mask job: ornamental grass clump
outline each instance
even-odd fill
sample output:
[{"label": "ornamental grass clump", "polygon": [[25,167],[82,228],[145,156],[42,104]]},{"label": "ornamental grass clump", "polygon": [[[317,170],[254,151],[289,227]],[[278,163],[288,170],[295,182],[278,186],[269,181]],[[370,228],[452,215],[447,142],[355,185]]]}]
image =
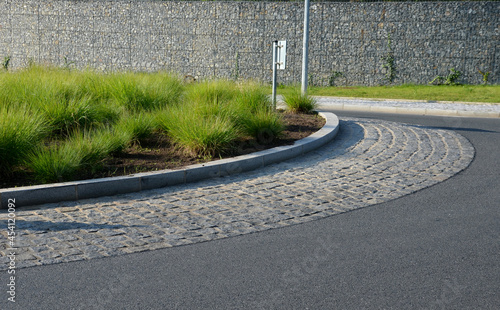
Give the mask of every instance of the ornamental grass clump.
[{"label": "ornamental grass clump", "polygon": [[235,97],[239,94],[239,90],[236,84],[230,81],[206,81],[201,83],[189,85],[184,96],[182,101],[178,104],[167,108],[162,111],[157,118],[159,127],[170,137],[172,141],[178,145],[188,153],[196,155],[200,157],[207,158],[220,155],[229,150],[234,142],[240,137],[240,131],[233,121],[238,111],[235,106],[231,104]]},{"label": "ornamental grass clump", "polygon": [[39,66],[30,66],[29,68],[15,72],[4,73],[0,75],[0,86],[2,91],[0,93],[0,105],[7,106],[23,104],[35,109],[39,103],[58,96],[58,91],[64,87],[64,82],[67,76],[61,76],[57,74],[53,68],[46,68]]},{"label": "ornamental grass clump", "polygon": [[153,111],[178,102],[183,91],[183,86],[180,79],[172,75],[165,73],[148,74],[144,73],[116,73],[108,76],[106,80],[109,90],[110,96],[114,101],[123,106],[128,110],[133,112],[144,111]]},{"label": "ornamental grass clump", "polygon": [[206,111],[211,109],[209,106],[199,104],[195,109],[184,105],[175,106],[162,112],[157,119],[159,126],[171,139],[175,143],[187,152],[204,158],[210,158],[221,154],[229,150],[232,144],[240,135],[238,128],[235,126],[228,114],[225,114],[220,111],[216,114],[207,115]]},{"label": "ornamental grass clump", "polygon": [[271,101],[266,89],[259,84],[254,82],[250,82],[240,86],[240,91],[234,101],[235,105],[237,109],[246,113],[252,113],[264,110],[271,111],[272,107]]},{"label": "ornamental grass clump", "polygon": [[51,101],[47,101],[40,105],[39,108],[49,122],[54,133],[58,135],[67,136],[74,130],[87,130],[97,126],[114,123],[120,116],[118,112],[111,107],[103,104],[94,102],[90,97],[85,97],[81,98],[71,98],[67,100],[55,99]]},{"label": "ornamental grass clump", "polygon": [[260,110],[248,115],[241,120],[242,129],[244,133],[248,135],[257,140],[258,143],[266,145],[271,143],[280,137],[285,127],[284,126],[280,116],[276,113],[269,111],[264,110]]},{"label": "ornamental grass clump", "polygon": [[88,131],[77,131],[68,139],[65,142],[71,146],[74,150],[82,155],[82,159],[79,165],[90,167],[100,163],[100,162],[111,154],[120,152],[127,147],[131,140],[132,134],[127,131],[118,130],[111,127],[105,127],[96,130]]},{"label": "ornamental grass clump", "polygon": [[49,130],[49,125],[45,118],[40,114],[34,113],[24,106],[18,106],[17,108],[11,107],[10,108],[2,106],[0,109],[0,175],[4,175],[9,173],[26,158],[27,154],[36,148],[47,134]]},{"label": "ornamental grass clump", "polygon": [[304,95],[297,91],[295,91],[283,97],[283,99],[288,109],[295,113],[304,113],[308,114],[313,112],[318,106],[316,99],[307,95]]},{"label": "ornamental grass clump", "polygon": [[[193,103],[201,107],[210,108],[216,108],[220,105],[221,106],[225,105],[232,101],[235,97],[239,95],[240,91],[237,84],[235,82],[227,80],[209,80],[199,83],[189,85],[184,96],[184,103],[189,104]],[[207,111],[211,114],[214,114],[214,111]]]},{"label": "ornamental grass clump", "polygon": [[261,87],[257,84],[245,85],[245,88],[236,99],[236,105],[240,113],[238,114],[239,118],[235,120],[241,127],[243,133],[257,140],[258,143],[263,144],[267,144],[271,143],[280,136],[284,129],[284,126],[280,116],[271,109],[271,102],[269,97],[264,88]]},{"label": "ornamental grass clump", "polygon": [[158,118],[159,125],[174,142],[190,153],[196,154],[201,157],[213,157],[230,151],[234,146],[236,141],[248,136],[257,139],[260,144],[269,144],[280,135],[284,127],[280,117],[271,108],[269,97],[263,87],[255,83],[240,84],[230,81],[207,81],[202,83],[190,85],[182,103],[164,110]]},{"label": "ornamental grass clump", "polygon": [[29,154],[26,160],[26,166],[33,171],[35,180],[41,183],[63,182],[64,181],[72,180],[81,168],[80,164],[82,160],[82,154],[78,152],[69,144],[64,144],[57,147],[40,147],[33,152]]},{"label": "ornamental grass clump", "polygon": [[152,135],[154,131],[158,128],[158,125],[155,114],[148,112],[139,112],[125,115],[114,127],[118,132],[129,132],[132,141],[140,143]]},{"label": "ornamental grass clump", "polygon": [[187,122],[183,122],[183,125],[173,130],[178,130],[174,135],[174,140],[183,146],[192,153],[204,158],[211,158],[215,156],[218,156],[229,150],[234,142],[239,136],[238,130],[237,130],[229,119],[221,116],[215,116],[217,117],[205,118],[195,118]]},{"label": "ornamental grass clump", "polygon": [[[120,111],[109,102],[109,94],[97,94],[88,87],[84,87],[84,82],[92,79],[96,80],[95,85],[103,85],[104,83],[97,73],[83,72],[71,72],[58,68],[33,65],[26,69],[15,72],[0,75],[0,86],[2,90],[0,94],[0,104],[6,107],[23,105],[34,111],[38,112],[46,118],[55,134],[66,136],[75,129],[88,129],[97,125],[114,123],[119,117]],[[102,87],[98,90],[103,91]]]},{"label": "ornamental grass clump", "polygon": [[94,172],[98,171],[103,160],[111,154],[122,151],[129,143],[131,139],[131,133],[124,131],[120,131],[113,128],[105,127],[97,130],[87,131],[76,130],[67,139],[59,141],[54,141],[48,146],[41,146],[29,154],[26,160],[26,165],[33,173],[37,181],[44,183],[68,181],[73,180],[79,174],[87,171]]}]

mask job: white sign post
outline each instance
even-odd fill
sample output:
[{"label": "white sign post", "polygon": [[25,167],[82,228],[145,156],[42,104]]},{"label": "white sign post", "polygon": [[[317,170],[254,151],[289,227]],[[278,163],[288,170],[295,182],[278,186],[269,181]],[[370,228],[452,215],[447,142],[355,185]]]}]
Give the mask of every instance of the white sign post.
[{"label": "white sign post", "polygon": [[273,41],[273,69],[272,92],[272,105],[274,110],[276,110],[276,98],[277,76],[277,70],[284,70],[286,66],[286,41]]},{"label": "white sign post", "polygon": [[286,66],[286,41],[278,41],[277,48],[278,46],[277,61],[277,69],[280,70],[284,70]]}]

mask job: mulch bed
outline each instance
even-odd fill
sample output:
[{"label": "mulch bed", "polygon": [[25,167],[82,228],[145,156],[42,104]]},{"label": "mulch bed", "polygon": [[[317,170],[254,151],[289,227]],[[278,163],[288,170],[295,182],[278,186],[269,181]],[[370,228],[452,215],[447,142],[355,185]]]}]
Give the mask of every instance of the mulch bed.
[{"label": "mulch bed", "polygon": [[[189,165],[247,154],[279,146],[288,145],[292,144],[297,140],[304,138],[319,130],[324,125],[325,121],[322,117],[314,114],[302,114],[282,113],[285,126],[285,130],[279,138],[275,139],[263,135],[259,141],[252,139],[237,141],[235,146],[230,153],[224,154],[216,158],[208,159],[189,154],[175,146],[164,136],[159,134],[155,134],[145,141],[142,141],[141,145],[137,144],[130,147],[122,152],[104,161],[98,172],[92,173],[83,173],[75,178],[77,180],[128,175],[141,172],[154,171],[168,169],[178,169]],[[18,171],[8,178],[1,180],[0,188],[6,188],[19,186],[36,185],[30,180],[32,179],[30,173],[26,171]]]}]

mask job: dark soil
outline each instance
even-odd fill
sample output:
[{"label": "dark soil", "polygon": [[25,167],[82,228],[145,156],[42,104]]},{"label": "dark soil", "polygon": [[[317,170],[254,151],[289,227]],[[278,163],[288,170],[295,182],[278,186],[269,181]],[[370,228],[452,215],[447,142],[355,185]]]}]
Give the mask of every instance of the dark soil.
[{"label": "dark soil", "polygon": [[[270,137],[263,134],[258,141],[254,139],[248,139],[237,142],[229,153],[220,155],[211,159],[199,157],[185,152],[172,144],[166,136],[155,134],[146,140],[136,144],[111,158],[107,159],[93,172],[83,172],[74,179],[78,180],[126,175],[142,172],[153,171],[168,169],[178,169],[189,165],[247,154],[279,146],[290,145],[297,140],[304,138],[319,130],[324,125],[325,121],[321,116],[310,114],[302,114],[282,113],[285,129],[280,137]],[[35,185],[32,175],[29,171],[20,170],[7,178],[1,178],[0,188],[6,188],[20,186]]]}]

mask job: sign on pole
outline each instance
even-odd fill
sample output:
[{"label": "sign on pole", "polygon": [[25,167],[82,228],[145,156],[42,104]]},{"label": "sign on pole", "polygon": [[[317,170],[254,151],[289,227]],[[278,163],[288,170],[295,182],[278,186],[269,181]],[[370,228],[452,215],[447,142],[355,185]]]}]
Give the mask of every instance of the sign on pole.
[{"label": "sign on pole", "polygon": [[284,70],[286,66],[286,41],[273,41],[273,57],[272,66],[273,70],[272,89],[272,104],[274,111],[276,108],[276,99],[277,77],[277,69]]},{"label": "sign on pole", "polygon": [[277,48],[278,46],[277,63],[277,69],[282,70],[284,70],[286,66],[286,41],[278,41]]}]

